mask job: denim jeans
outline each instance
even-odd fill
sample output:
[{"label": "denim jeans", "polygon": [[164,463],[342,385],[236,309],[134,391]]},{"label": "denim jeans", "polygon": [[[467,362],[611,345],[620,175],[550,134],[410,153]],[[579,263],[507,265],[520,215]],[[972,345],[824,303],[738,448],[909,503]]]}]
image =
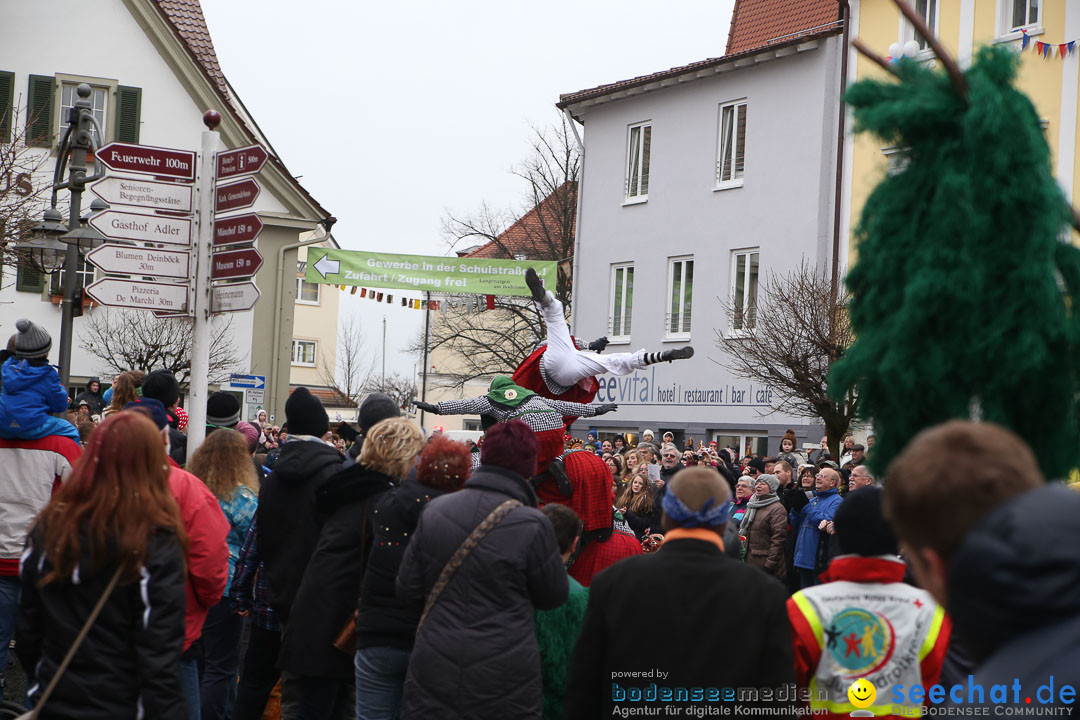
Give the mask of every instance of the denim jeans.
[{"label": "denim jeans", "polygon": [[[0,576],[0,675],[6,675],[10,643],[14,633],[20,590],[20,579],[16,576]],[[0,699],[3,699],[3,687],[0,685]]]},{"label": "denim jeans", "polygon": [[356,692],[356,717],[366,720],[397,720],[400,716],[403,689],[411,651],[385,646],[362,648],[357,651],[355,658]]},{"label": "denim jeans", "polygon": [[232,613],[227,596],[210,608],[202,631],[203,657],[203,671],[199,689],[202,720],[226,720],[230,715],[236,699],[239,664],[239,654],[244,618]]},{"label": "denim jeans", "polygon": [[200,720],[201,716],[199,688],[199,676],[197,658],[180,659],[180,674],[181,686],[187,708],[187,713],[189,720]]}]

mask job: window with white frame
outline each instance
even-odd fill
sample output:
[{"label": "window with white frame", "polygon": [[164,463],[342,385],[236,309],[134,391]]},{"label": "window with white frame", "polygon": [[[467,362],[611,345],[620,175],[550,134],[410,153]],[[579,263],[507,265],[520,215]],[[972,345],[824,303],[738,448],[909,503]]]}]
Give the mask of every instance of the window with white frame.
[{"label": "window with white frame", "polygon": [[759,273],[759,249],[746,249],[732,252],[732,261],[731,332],[736,333],[749,332],[755,327],[756,319]]},{"label": "window with white frame", "polygon": [[631,334],[633,296],[634,264],[618,264],[612,266],[611,291],[610,313],[608,334],[611,341],[628,340]]},{"label": "window with white frame", "polygon": [[1042,18],[1041,8],[1043,0],[998,0],[998,36],[1020,35],[1022,31],[1026,31],[1030,34],[1034,31],[1040,31]]},{"label": "window with white frame", "polygon": [[303,278],[297,278],[297,303],[313,305],[318,305],[320,301],[320,284],[308,282]]},{"label": "window with white frame", "polygon": [[[98,123],[105,137],[108,137],[107,125],[108,111],[107,105],[110,88],[91,86],[91,95],[89,99],[93,116]],[[61,82],[59,125],[61,132],[57,139],[58,144],[62,139],[62,131],[67,125],[67,120],[70,111],[78,97],[75,91],[80,83],[66,82]],[[100,135],[96,139],[100,147],[105,144]]]},{"label": "window with white frame", "polygon": [[308,340],[298,340],[294,339],[292,343],[292,364],[299,366],[316,367],[316,362],[317,341]]},{"label": "window with white frame", "polygon": [[745,151],[745,144],[747,105],[746,100],[720,105],[719,137],[716,182],[717,188],[738,187],[743,186]]},{"label": "window with white frame", "polygon": [[629,127],[627,160],[627,171],[625,187],[625,196],[627,200],[640,201],[646,200],[648,195],[651,140],[651,123],[640,123]]},{"label": "window with white frame", "polygon": [[[92,284],[95,280],[95,274],[96,268],[90,263],[80,254],[78,261],[76,273],[76,288],[84,288]],[[50,294],[55,295],[63,294],[63,290],[65,281],[65,272],[62,268],[51,274],[50,285]]]},{"label": "window with white frame", "polygon": [[[939,0],[908,0],[909,4],[913,6],[916,12],[935,36],[938,36]],[[929,43],[927,39],[916,33],[914,27],[901,15],[902,31],[900,39],[901,43],[912,40],[918,42],[921,51],[929,51]]]},{"label": "window with white frame", "polygon": [[668,289],[669,304],[666,320],[666,337],[680,339],[689,338],[691,329],[692,293],[693,289],[694,261],[692,256],[669,258]]},{"label": "window with white frame", "polygon": [[882,148],[882,153],[886,156],[887,162],[887,168],[886,173],[887,177],[891,177],[903,172],[906,168],[910,160],[907,149],[894,146]]}]

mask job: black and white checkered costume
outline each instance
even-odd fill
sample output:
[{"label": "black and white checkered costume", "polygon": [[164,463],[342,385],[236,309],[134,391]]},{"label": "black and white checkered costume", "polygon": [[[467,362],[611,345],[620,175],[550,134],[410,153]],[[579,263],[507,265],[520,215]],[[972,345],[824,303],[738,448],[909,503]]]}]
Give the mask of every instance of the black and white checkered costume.
[{"label": "black and white checkered costume", "polygon": [[563,417],[591,417],[597,415],[601,406],[590,405],[549,399],[533,394],[513,408],[504,407],[494,403],[486,396],[469,399],[443,401],[436,404],[440,415],[478,414],[490,417],[501,423],[515,418],[525,423],[535,432],[555,430],[563,431],[564,425]]}]

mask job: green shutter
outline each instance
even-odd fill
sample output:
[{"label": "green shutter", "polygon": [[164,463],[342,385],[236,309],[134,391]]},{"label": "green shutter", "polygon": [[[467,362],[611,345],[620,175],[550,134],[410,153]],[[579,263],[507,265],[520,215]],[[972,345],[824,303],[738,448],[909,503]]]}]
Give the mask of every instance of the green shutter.
[{"label": "green shutter", "polygon": [[6,144],[11,142],[11,128],[13,116],[14,81],[14,73],[7,71],[0,71],[0,143]]},{"label": "green shutter", "polygon": [[116,123],[115,140],[135,144],[139,142],[140,119],[141,111],[141,88],[126,86],[117,87]]},{"label": "green shutter", "polygon": [[44,275],[40,270],[36,268],[26,259],[20,259],[18,266],[16,285],[16,290],[20,292],[33,292],[40,293],[44,290],[45,279]]},{"label": "green shutter", "polygon": [[54,78],[50,76],[30,75],[29,80],[26,144],[30,146],[51,147],[54,133],[53,127],[54,83]]}]

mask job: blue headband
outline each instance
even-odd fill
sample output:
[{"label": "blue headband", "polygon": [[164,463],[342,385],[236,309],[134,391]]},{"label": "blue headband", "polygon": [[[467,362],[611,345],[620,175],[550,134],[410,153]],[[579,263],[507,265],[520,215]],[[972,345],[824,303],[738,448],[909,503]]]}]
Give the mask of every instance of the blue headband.
[{"label": "blue headband", "polygon": [[710,498],[698,512],[692,511],[673,493],[669,491],[663,495],[662,508],[671,520],[680,526],[687,527],[714,527],[724,524],[728,519],[728,508],[721,504],[713,507],[716,498]]}]

